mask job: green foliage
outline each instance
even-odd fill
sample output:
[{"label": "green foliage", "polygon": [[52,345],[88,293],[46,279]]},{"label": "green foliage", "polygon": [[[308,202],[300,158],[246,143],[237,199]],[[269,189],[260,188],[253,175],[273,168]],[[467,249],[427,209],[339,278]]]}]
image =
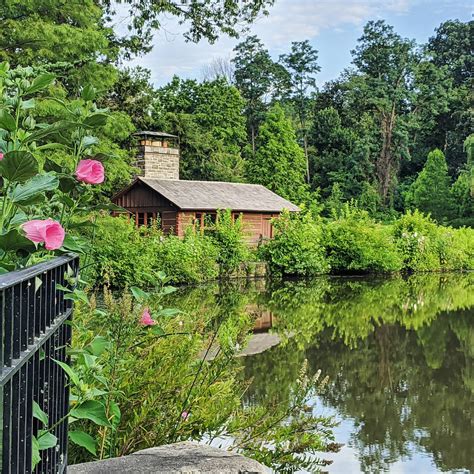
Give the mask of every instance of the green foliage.
[{"label": "green foliage", "polygon": [[174,77],[171,83],[156,91],[157,99],[155,103],[155,120],[163,128],[180,135],[181,162],[181,177],[185,179],[221,180],[226,181],[241,181],[243,177],[243,161],[240,150],[245,142],[245,118],[243,114],[244,102],[238,90],[223,79],[218,79],[201,83],[194,80],[184,80]]},{"label": "green foliage", "polygon": [[275,105],[267,114],[264,121],[260,127],[256,141],[256,148],[255,155],[247,161],[246,173],[249,182],[264,185],[281,196],[291,201],[298,203],[304,202],[308,197],[308,192],[305,180],[306,169],[304,153],[296,141],[295,132],[290,121],[286,118],[283,110],[279,105]]},{"label": "green foliage", "polygon": [[402,268],[402,262],[390,232],[390,228],[376,222],[369,218],[366,212],[355,209],[346,204],[338,217],[327,224],[324,230],[324,241],[326,248],[328,262],[333,272],[356,272],[360,273],[395,272]]},{"label": "green foliage", "polygon": [[234,220],[231,209],[223,211],[219,211],[217,215],[215,224],[210,226],[210,235],[218,251],[217,261],[220,267],[220,271],[222,276],[228,275],[237,269],[240,264],[250,259],[250,252],[248,246],[243,239],[243,232],[242,217],[239,217]]},{"label": "green foliage", "polygon": [[260,254],[269,264],[273,272],[285,275],[294,275],[309,276],[327,272],[329,268],[325,258],[325,250],[321,223],[313,219],[309,213],[293,214],[283,213],[281,217],[273,221],[275,237],[260,248]]},{"label": "green foliage", "polygon": [[407,203],[425,213],[430,213],[434,219],[440,222],[444,220],[450,216],[452,205],[450,190],[450,181],[446,161],[443,153],[439,150],[435,150],[429,153],[425,166],[411,186],[407,196]]}]

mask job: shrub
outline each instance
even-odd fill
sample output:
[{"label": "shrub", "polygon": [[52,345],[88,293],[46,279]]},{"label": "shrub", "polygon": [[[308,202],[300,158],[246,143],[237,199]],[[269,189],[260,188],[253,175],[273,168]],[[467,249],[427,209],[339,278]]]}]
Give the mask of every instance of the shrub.
[{"label": "shrub", "polygon": [[399,271],[402,267],[402,262],[388,227],[378,223],[369,218],[367,212],[353,209],[346,204],[339,218],[329,222],[325,228],[325,243],[327,251],[327,257],[332,270],[340,272],[346,271],[365,272],[392,272]]},{"label": "shrub", "polygon": [[155,257],[153,249],[157,247],[162,233],[155,229],[138,229],[124,217],[100,216],[96,222],[92,253],[90,280],[96,284],[108,284],[117,288],[134,285],[145,286],[152,283],[150,275],[151,268],[155,267],[154,262]]},{"label": "shrub", "polygon": [[445,270],[470,270],[474,269],[474,230],[470,228],[455,229],[451,228],[439,227],[439,242],[438,246],[439,250],[441,268]]},{"label": "shrub", "polygon": [[329,266],[325,258],[325,250],[322,239],[322,229],[320,221],[313,218],[309,213],[291,214],[285,211],[279,218],[273,221],[275,234],[274,238],[260,248],[259,253],[269,264],[272,271],[285,275],[309,276],[329,271]]},{"label": "shrub", "polygon": [[242,221],[241,217],[233,220],[231,210],[218,211],[216,222],[210,229],[210,235],[214,243],[218,249],[218,253],[217,262],[219,262],[221,274],[227,275],[236,270],[239,264],[249,259],[250,254],[249,249],[243,239],[243,234]]},{"label": "shrub", "polygon": [[137,228],[125,218],[105,216],[98,219],[96,227],[93,249],[91,279],[96,285],[105,283],[115,288],[122,288],[133,285],[148,286],[155,283],[152,274],[157,271],[164,271],[170,276],[170,280],[175,283],[195,283],[217,278],[218,274],[217,260],[219,251],[210,238],[188,232],[183,240],[175,236],[165,237],[159,229],[143,227]]},{"label": "shrub", "polygon": [[420,212],[416,210],[412,212],[408,211],[393,224],[393,234],[403,261],[403,268],[415,271],[426,271],[439,270],[441,267],[440,257],[441,245],[439,228],[430,218],[425,216]]},{"label": "shrub", "polygon": [[196,283],[214,279],[218,277],[219,273],[217,261],[219,254],[219,249],[209,237],[196,233],[189,229],[183,240],[175,236],[167,236],[156,249],[153,264],[154,269],[163,271],[170,276],[171,281],[175,283]]}]

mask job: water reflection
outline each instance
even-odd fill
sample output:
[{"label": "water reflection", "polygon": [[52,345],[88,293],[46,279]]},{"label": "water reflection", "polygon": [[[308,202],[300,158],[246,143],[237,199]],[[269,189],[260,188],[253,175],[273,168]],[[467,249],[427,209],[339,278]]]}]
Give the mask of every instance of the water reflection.
[{"label": "water reflection", "polygon": [[258,330],[275,331],[283,342],[265,352],[243,359],[245,377],[255,379],[248,393],[248,402],[290,399],[289,388],[295,380],[304,358],[308,359],[313,372],[320,368],[330,377],[330,384],[318,401],[324,413],[334,413],[342,421],[338,441],[348,444],[334,459],[330,472],[344,472],[348,455],[351,467],[364,472],[387,472],[396,469],[402,472],[474,471],[472,408],[474,396],[474,274],[429,274],[400,278],[320,278],[309,281],[290,281],[268,284],[239,283],[225,287],[211,286],[181,292],[175,303],[193,311],[202,311],[223,304],[222,294],[230,310],[243,311],[257,319]]}]

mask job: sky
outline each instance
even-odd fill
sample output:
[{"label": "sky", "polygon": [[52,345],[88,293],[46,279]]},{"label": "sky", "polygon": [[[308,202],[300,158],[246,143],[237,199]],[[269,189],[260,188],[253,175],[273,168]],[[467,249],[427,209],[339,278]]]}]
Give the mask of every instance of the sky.
[{"label": "sky", "polygon": [[[319,52],[319,62],[321,70],[317,77],[318,85],[335,78],[351,63],[351,52],[361,34],[364,24],[370,20],[385,19],[401,35],[415,40],[420,43],[426,42],[440,23],[448,19],[458,19],[465,21],[472,19],[473,7],[472,2],[461,0],[276,0],[275,6],[271,7],[269,16],[259,18],[251,27],[250,33],[258,36],[263,42],[274,59],[289,51],[291,42],[308,39]],[[232,50],[240,40],[222,37],[213,45],[204,40],[197,44],[186,42],[183,37],[184,26],[180,26],[172,16],[162,17],[162,28],[155,35],[153,41],[153,50],[148,54],[125,64],[131,66],[139,65],[150,69],[152,82],[157,86],[165,85],[175,74],[183,78],[203,79],[203,68],[215,58],[227,58],[232,56]],[[116,18],[116,29],[120,31],[128,20],[125,14]]]}]

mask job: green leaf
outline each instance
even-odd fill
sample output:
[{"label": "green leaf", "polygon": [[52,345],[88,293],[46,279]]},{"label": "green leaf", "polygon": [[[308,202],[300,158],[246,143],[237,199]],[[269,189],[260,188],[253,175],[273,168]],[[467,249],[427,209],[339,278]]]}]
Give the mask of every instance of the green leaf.
[{"label": "green leaf", "polygon": [[10,151],[5,154],[3,159],[0,162],[0,172],[3,177],[10,181],[17,182],[23,182],[34,176],[39,172],[38,163],[32,154],[26,151]]},{"label": "green leaf", "polygon": [[151,332],[154,334],[158,336],[162,336],[166,333],[165,332],[162,327],[158,326],[159,325],[154,325],[153,327],[152,325]]},{"label": "green leaf", "polygon": [[31,252],[35,251],[36,247],[34,243],[19,233],[18,229],[13,229],[5,234],[0,234],[0,248],[6,251],[14,250],[13,251],[22,249]]},{"label": "green leaf", "polygon": [[[46,172],[52,171],[57,173],[61,173],[63,171],[62,170],[61,166],[52,160],[48,158],[46,158],[45,161],[43,168]],[[37,148],[41,148],[43,147],[39,147]]]},{"label": "green leaf", "polygon": [[76,127],[77,125],[71,122],[65,121],[58,121],[51,125],[43,127],[33,132],[25,138],[24,143],[30,143],[36,141],[45,137],[51,134],[63,131],[72,128]]},{"label": "green leaf", "polygon": [[181,313],[181,311],[177,309],[172,308],[168,308],[160,310],[157,315],[160,316],[167,317],[171,317]]},{"label": "green leaf", "polygon": [[104,337],[102,336],[96,336],[91,342],[88,346],[87,350],[91,353],[96,356],[100,356],[110,345],[109,341]]},{"label": "green leaf", "polygon": [[65,238],[62,247],[65,249],[80,253],[85,253],[88,249],[88,242],[84,239],[80,237],[76,236],[72,236],[68,234]]},{"label": "green leaf", "polygon": [[57,444],[58,440],[56,436],[55,436],[51,433],[45,430],[40,430],[38,434],[38,439],[37,437],[38,444],[39,451],[55,447]]},{"label": "green leaf", "polygon": [[105,125],[108,119],[108,115],[103,113],[97,113],[84,118],[86,119],[82,122],[85,126],[93,128],[98,127]]},{"label": "green leaf", "polygon": [[95,439],[87,433],[80,431],[69,431],[68,435],[70,440],[71,441],[79,446],[83,447],[93,455],[96,456],[96,449],[97,443]]},{"label": "green leaf", "polygon": [[64,299],[66,299],[74,301],[80,301],[87,305],[89,304],[89,300],[86,293],[82,290],[80,290],[76,288],[73,292],[68,294],[64,296]]},{"label": "green leaf", "polygon": [[150,294],[144,291],[137,287],[134,286],[130,288],[130,290],[135,299],[140,300],[145,300],[149,298],[150,296]]},{"label": "green leaf", "polygon": [[31,94],[39,91],[49,86],[54,81],[55,77],[55,75],[50,73],[44,73],[35,78],[32,83],[30,87],[29,87],[23,92],[26,94]]},{"label": "green leaf", "polygon": [[11,198],[14,203],[24,205],[31,203],[31,200],[36,198],[44,192],[56,189],[59,185],[59,181],[55,174],[50,173],[45,174],[38,174],[23,184],[17,185],[11,194]]},{"label": "green leaf", "polygon": [[32,438],[32,471],[41,460],[39,445],[37,438],[33,435]]},{"label": "green leaf", "polygon": [[99,143],[99,139],[97,137],[91,136],[85,136],[82,140],[82,144],[84,148],[86,148]]},{"label": "green leaf", "polygon": [[33,401],[33,417],[37,419],[42,422],[44,426],[48,427],[48,418],[47,414],[43,411],[36,401]]},{"label": "green leaf", "polygon": [[18,210],[15,214],[10,221],[10,226],[12,227],[16,227],[22,224],[27,221],[28,221],[28,217],[24,211],[20,209],[18,209]]},{"label": "green leaf", "polygon": [[80,380],[78,375],[69,365],[64,362],[53,359],[66,373],[71,381],[74,385],[79,386],[80,384]]},{"label": "green leaf", "polygon": [[81,98],[85,101],[92,101],[95,99],[96,95],[96,90],[92,85],[88,84],[83,89],[81,93]]},{"label": "green leaf", "polygon": [[119,407],[117,403],[111,400],[110,405],[110,413],[111,413],[113,417],[111,421],[114,426],[116,426],[120,423],[121,417],[121,412]]},{"label": "green leaf", "polygon": [[98,425],[103,426],[110,426],[110,422],[107,418],[105,408],[103,404],[95,400],[86,400],[78,406],[74,408],[70,411],[70,416],[76,419],[87,419],[93,422]]},{"label": "green leaf", "polygon": [[6,130],[10,132],[15,130],[16,128],[16,122],[13,116],[5,109],[0,109],[0,128]]}]

